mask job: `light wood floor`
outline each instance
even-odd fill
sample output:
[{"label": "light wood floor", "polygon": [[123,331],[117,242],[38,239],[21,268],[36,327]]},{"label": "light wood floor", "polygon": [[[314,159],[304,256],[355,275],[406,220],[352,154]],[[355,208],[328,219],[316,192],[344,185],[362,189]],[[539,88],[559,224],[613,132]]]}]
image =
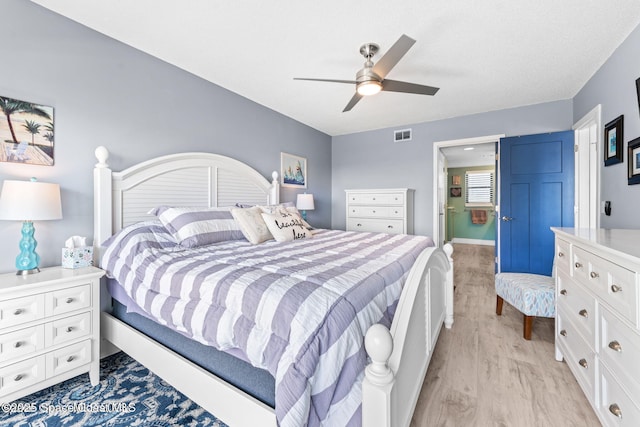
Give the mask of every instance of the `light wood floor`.
[{"label": "light wood floor", "polygon": [[502,316],[495,315],[495,301],[493,247],[456,244],[454,251],[455,314],[453,328],[449,330],[443,328],[436,346],[411,425],[413,427],[440,426],[551,426],[601,426],[596,416],[566,364],[554,360],[554,319],[535,319],[531,342],[522,338],[522,314],[505,302]]}]

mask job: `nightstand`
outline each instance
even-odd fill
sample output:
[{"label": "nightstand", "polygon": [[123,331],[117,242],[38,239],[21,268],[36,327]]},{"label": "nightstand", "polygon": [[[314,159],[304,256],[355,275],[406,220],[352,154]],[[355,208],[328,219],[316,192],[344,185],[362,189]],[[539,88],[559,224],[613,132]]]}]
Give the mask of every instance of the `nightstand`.
[{"label": "nightstand", "polygon": [[74,269],[65,269],[61,267],[43,268],[40,273],[20,277],[13,273],[0,275],[0,403],[6,403],[88,371],[92,386],[99,382],[100,303],[100,279],[104,274],[103,270],[93,267]]}]

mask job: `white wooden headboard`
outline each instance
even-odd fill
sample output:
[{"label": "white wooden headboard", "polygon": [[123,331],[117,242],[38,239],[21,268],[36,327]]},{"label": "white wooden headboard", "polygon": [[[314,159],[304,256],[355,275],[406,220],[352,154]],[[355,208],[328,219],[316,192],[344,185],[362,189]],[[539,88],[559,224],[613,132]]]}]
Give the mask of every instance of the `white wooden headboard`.
[{"label": "white wooden headboard", "polygon": [[96,248],[109,237],[122,228],[135,222],[151,218],[148,213],[152,208],[162,205],[204,207],[218,207],[233,206],[237,203],[258,204],[279,204],[279,192],[278,173],[273,171],[271,183],[254,169],[244,163],[228,157],[209,153],[185,153],[163,156],[143,162],[119,172],[112,172],[107,163],[109,152],[105,147],[101,146],[94,151],[98,161],[94,169],[94,244]]}]

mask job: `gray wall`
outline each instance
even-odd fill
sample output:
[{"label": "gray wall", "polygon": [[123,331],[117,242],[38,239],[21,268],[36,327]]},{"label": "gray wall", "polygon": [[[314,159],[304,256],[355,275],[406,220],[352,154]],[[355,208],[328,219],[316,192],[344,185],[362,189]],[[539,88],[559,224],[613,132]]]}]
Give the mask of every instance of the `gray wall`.
[{"label": "gray wall", "polygon": [[413,129],[412,141],[404,143],[393,143],[393,132],[391,128],[334,137],[332,153],[332,228],[345,229],[345,188],[388,188],[405,187],[415,189],[415,234],[432,235],[433,221],[433,142],[498,134],[513,136],[550,132],[571,129],[572,122],[572,100],[566,100],[473,115],[405,126]]},{"label": "gray wall", "polygon": [[[581,118],[598,104],[602,104],[602,127],[620,115],[624,115],[624,163],[604,167],[601,161],[601,200],[610,200],[612,208],[611,216],[601,215],[601,228],[640,228],[638,217],[640,210],[640,185],[628,186],[627,181],[627,169],[628,163],[627,142],[640,136],[640,115],[636,93],[635,80],[640,78],[640,25],[630,35],[573,99],[573,117],[575,122]],[[599,146],[601,154],[603,148]]]},{"label": "gray wall", "polygon": [[[309,212],[309,222],[321,227],[329,227],[331,223],[331,137],[322,133],[78,24],[25,0],[2,0],[3,41],[0,45],[0,95],[55,107],[55,165],[51,167],[0,162],[0,179],[25,179],[34,175],[41,181],[59,183],[62,191],[63,221],[36,222],[36,236],[42,266],[60,264],[60,249],[69,235],[93,236],[92,168],[96,161],[93,155],[95,147],[104,144],[111,152],[110,164],[115,171],[155,156],[184,151],[205,151],[231,156],[249,164],[266,177],[280,168],[280,151],[307,157],[309,169],[309,192],[315,195],[316,210]],[[20,223],[0,221],[0,272],[13,271],[20,235]],[[282,193],[282,200],[295,200],[296,191],[285,189]]]}]

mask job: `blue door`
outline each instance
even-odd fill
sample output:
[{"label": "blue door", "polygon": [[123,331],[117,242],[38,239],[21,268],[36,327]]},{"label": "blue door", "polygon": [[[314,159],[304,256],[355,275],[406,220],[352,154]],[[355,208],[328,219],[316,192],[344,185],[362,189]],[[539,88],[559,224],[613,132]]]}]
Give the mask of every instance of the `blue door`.
[{"label": "blue door", "polygon": [[498,255],[499,271],[508,272],[524,272],[551,275],[554,252],[554,236],[549,227],[572,227],[574,219],[574,131],[503,138],[500,142],[499,177],[500,181],[498,233]]}]

